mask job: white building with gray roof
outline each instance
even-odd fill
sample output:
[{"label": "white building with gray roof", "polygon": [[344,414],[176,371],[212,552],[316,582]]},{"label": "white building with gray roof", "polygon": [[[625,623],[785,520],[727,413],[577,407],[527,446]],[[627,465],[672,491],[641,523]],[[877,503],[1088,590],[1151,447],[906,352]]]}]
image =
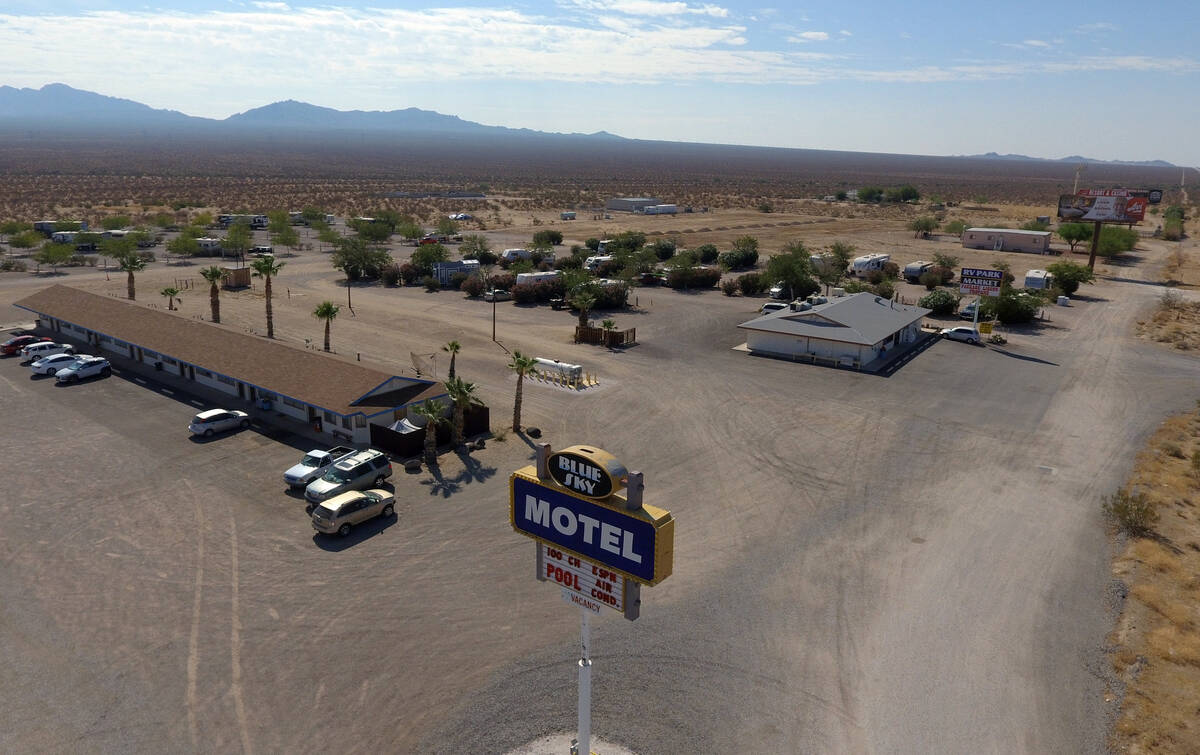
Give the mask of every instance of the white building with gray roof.
[{"label": "white building with gray roof", "polygon": [[866,367],[892,349],[916,342],[921,335],[920,322],[931,310],[915,306],[900,304],[864,291],[837,299],[802,311],[789,308],[770,313],[739,325],[746,335],[746,347],[753,353],[793,359],[824,360],[847,366]]}]

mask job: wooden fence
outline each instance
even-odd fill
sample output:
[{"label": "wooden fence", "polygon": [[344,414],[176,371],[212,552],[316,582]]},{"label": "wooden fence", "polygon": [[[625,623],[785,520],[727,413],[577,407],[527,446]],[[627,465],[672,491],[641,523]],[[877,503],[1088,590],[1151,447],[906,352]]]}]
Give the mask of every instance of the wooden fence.
[{"label": "wooden fence", "polygon": [[624,331],[609,330],[588,326],[576,326],[575,339],[576,343],[601,344],[611,348],[626,346],[636,343],[636,328],[629,329]]}]

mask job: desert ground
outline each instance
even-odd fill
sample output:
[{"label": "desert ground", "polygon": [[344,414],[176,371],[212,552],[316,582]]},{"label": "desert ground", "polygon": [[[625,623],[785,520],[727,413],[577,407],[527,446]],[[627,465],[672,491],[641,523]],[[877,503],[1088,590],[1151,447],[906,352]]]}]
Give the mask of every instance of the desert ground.
[{"label": "desert ground", "polygon": [[[448,291],[358,285],[333,325],[334,355],[413,375],[412,355],[435,355],[452,338],[462,343],[458,372],[478,384],[497,431],[509,423],[515,380],[505,366],[512,350],[582,364],[600,383],[581,392],[527,382],[523,419],[555,447],[593,443],[646,474],[646,502],[672,510],[677,520],[674,576],[643,594],[642,617],[633,623],[606,614],[594,622],[594,734],[633,752],[1103,752],[1120,693],[1104,644],[1119,606],[1098,499],[1125,480],[1135,452],[1164,417],[1193,404],[1198,361],[1135,338],[1132,324],[1155,306],[1169,246],[1149,239],[1121,265],[1103,265],[1101,281],[1030,327],[1009,329],[1005,347],[938,341],[888,377],[752,357],[735,349],[762,299],[634,288],[629,312],[597,313],[638,329],[638,345],[618,351],[571,343],[573,314],[505,303],[494,307]],[[200,444],[185,438],[188,417],[212,397],[184,394],[122,364],[110,379],[59,390],[7,358],[0,362],[5,457],[20,460],[0,510],[9,526],[0,531],[0,643],[9,672],[0,679],[9,724],[0,728],[3,751],[504,751],[574,729],[578,614],[533,577],[533,546],[507,523],[507,474],[531,460],[533,440],[510,432],[473,454],[443,453],[438,469],[393,477],[399,516],[333,542],[314,537],[299,501],[285,494],[279,476],[308,443],[258,415],[251,430]],[[1018,276],[1046,258],[963,250],[954,238],[914,239],[902,216],[865,216],[853,206],[782,205],[779,212],[727,209],[671,218],[556,221],[556,210],[512,211],[490,236],[495,249],[524,242],[539,228],[563,229],[566,246],[628,228],[675,236],[686,246],[754,235],[768,252],[797,238],[814,250],[839,239],[903,262],[944,250],[971,265],[1007,258]],[[344,304],[348,292],[320,250],[290,256],[275,283],[276,338],[301,348],[323,327],[309,313],[324,298]],[[7,305],[53,282],[123,297],[124,275],[73,267],[60,275],[0,274],[1,320],[17,326],[25,314]],[[159,288],[189,280],[178,316],[208,318],[207,291],[193,266],[159,262],[137,276],[138,306],[165,308]],[[264,332],[261,288],[222,295],[222,329]],[[1051,209],[1012,205],[968,219],[1004,218],[1011,226]]]}]

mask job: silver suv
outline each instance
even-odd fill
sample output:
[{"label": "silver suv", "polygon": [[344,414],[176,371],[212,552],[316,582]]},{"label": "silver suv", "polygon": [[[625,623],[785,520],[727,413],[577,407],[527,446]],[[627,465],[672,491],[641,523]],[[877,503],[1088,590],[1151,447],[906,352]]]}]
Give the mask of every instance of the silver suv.
[{"label": "silver suv", "polygon": [[320,478],[312,482],[306,487],[305,496],[309,502],[320,503],[338,494],[351,490],[362,490],[372,486],[379,488],[392,473],[392,469],[388,456],[379,450],[370,449],[365,451],[358,452],[337,462]]},{"label": "silver suv", "polygon": [[386,518],[391,516],[394,510],[394,495],[386,490],[369,490],[364,492],[354,491],[343,493],[330,499],[315,507],[311,517],[313,527],[319,532],[326,534],[337,533],[342,536],[346,536],[353,526],[378,516]]}]

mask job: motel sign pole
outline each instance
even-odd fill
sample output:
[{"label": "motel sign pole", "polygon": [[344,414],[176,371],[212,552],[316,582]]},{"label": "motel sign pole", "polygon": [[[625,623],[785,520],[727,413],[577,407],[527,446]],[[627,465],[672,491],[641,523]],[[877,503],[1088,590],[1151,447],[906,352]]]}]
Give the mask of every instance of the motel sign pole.
[{"label": "motel sign pole", "polygon": [[578,727],[577,742],[572,755],[590,755],[590,745],[591,723],[590,713],[591,693],[591,664],[589,647],[591,642],[590,633],[590,609],[581,606],[580,610],[581,624],[581,656],[578,662]]}]

